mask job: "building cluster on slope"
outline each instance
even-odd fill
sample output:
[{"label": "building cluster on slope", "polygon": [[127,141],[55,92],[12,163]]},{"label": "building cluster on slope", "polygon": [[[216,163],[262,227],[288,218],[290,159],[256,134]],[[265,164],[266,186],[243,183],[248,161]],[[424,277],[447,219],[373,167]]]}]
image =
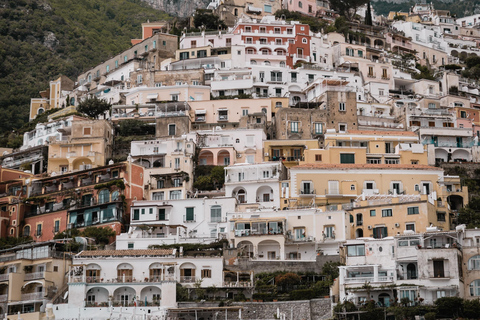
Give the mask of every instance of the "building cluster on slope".
[{"label": "building cluster on slope", "polygon": [[[230,293],[254,287],[253,274],[266,265],[272,270],[285,270],[284,262],[295,261],[295,270],[318,270],[325,261],[342,261],[339,278],[332,290],[332,304],[348,300],[360,304],[372,299],[387,307],[397,298],[408,298],[412,305],[421,301],[431,304],[439,297],[458,296],[468,299],[480,297],[480,259],[477,251],[480,232],[456,225],[457,212],[468,203],[468,191],[458,176],[447,176],[439,165],[444,162],[479,162],[480,95],[477,83],[444,68],[479,52],[478,16],[455,19],[446,11],[434,10],[431,4],[415,5],[405,19],[373,26],[350,23],[348,34],[312,32],[307,24],[275,18],[269,15],[282,7],[280,1],[254,1],[246,5],[236,1],[214,1],[208,5],[232,26],[228,31],[185,33],[179,38],[166,32],[166,23],[144,23],[141,38],[132,40],[132,47],[80,75],[74,82],[63,75],[50,83],[50,88],[31,101],[30,120],[51,109],[59,109],[25,135],[22,148],[2,155],[0,173],[0,237],[32,236],[34,243],[0,251],[0,318],[7,314],[9,319],[37,319],[55,314],[57,318],[111,318],[124,312],[135,315],[137,306],[148,317],[169,317],[169,310],[176,307],[176,282],[187,287],[228,288]],[[54,240],[56,234],[89,227],[109,227],[117,233],[114,245],[104,250],[85,250],[70,258],[61,242]],[[96,121],[76,114],[77,104],[92,96],[112,103],[112,109]],[[284,8],[331,20],[335,15],[323,1],[285,1]],[[152,129],[146,139],[130,139],[126,148],[118,142],[118,128],[132,119]],[[223,256],[205,254],[192,259],[192,252],[183,252],[182,244],[213,243],[226,239]],[[441,73],[439,81],[411,78],[417,72],[412,54],[419,63]],[[210,175],[211,188],[197,182],[220,166],[221,177]],[[181,245],[178,249],[164,249],[163,245]]]}]

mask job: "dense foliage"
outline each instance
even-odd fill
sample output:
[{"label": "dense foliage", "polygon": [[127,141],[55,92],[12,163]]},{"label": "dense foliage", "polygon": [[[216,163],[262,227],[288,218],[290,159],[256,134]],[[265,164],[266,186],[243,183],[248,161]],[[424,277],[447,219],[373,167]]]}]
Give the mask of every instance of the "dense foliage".
[{"label": "dense foliage", "polygon": [[222,187],[224,183],[225,178],[224,171],[224,166],[218,166],[202,165],[200,166],[196,166],[194,176],[194,181],[193,188],[200,190],[216,190]]},{"label": "dense foliage", "polygon": [[130,39],[141,37],[141,22],[169,19],[167,15],[159,11],[149,8],[139,0],[87,0],[83,1],[69,0],[11,0],[3,1],[0,10],[0,90],[0,135],[21,127],[28,119],[30,98],[39,97],[39,92],[48,88],[49,81],[53,80],[61,74],[68,76],[73,80],[82,72],[102,62],[130,46]]},{"label": "dense foliage", "polygon": [[204,10],[197,10],[197,11],[194,16],[194,20],[193,20],[195,28],[199,28],[203,27],[207,30],[211,30],[226,29],[227,27],[224,21],[219,18],[220,17],[208,11]]},{"label": "dense foliage", "polygon": [[101,115],[103,115],[108,111],[111,109],[111,104],[106,101],[102,99],[98,99],[95,95],[93,98],[88,98],[80,102],[77,107],[77,111],[86,115],[92,118],[97,118]]}]

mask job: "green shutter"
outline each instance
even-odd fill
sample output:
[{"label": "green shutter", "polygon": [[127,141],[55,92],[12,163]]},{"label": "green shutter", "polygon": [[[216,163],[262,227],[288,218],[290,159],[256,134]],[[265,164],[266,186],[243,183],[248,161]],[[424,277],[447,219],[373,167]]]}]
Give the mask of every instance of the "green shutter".
[{"label": "green shutter", "polygon": [[186,221],[194,221],[194,208],[186,208]]},{"label": "green shutter", "polygon": [[159,209],[159,213],[158,220],[166,220],[165,209]]},{"label": "green shutter", "polygon": [[355,154],[340,154],[340,163],[345,164],[354,164],[355,162]]},{"label": "green shutter", "polygon": [[134,209],[134,215],[133,220],[139,220],[139,209]]}]

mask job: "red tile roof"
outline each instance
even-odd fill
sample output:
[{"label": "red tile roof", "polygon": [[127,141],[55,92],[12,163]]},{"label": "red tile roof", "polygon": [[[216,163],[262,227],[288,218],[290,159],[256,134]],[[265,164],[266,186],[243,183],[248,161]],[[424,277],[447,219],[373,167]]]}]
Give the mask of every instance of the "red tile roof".
[{"label": "red tile roof", "polygon": [[409,136],[418,136],[415,132],[409,131],[384,131],[366,130],[348,130],[348,134],[356,134],[375,135],[381,136],[384,135],[391,135],[396,136],[394,135]]}]

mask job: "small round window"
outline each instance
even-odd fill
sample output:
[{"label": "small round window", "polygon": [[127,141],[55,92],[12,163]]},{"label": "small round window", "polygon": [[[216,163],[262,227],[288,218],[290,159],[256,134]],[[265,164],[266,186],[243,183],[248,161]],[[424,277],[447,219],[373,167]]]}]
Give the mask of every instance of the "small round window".
[{"label": "small round window", "polygon": [[381,247],[379,247],[379,252],[382,252],[383,250],[383,248]]}]

